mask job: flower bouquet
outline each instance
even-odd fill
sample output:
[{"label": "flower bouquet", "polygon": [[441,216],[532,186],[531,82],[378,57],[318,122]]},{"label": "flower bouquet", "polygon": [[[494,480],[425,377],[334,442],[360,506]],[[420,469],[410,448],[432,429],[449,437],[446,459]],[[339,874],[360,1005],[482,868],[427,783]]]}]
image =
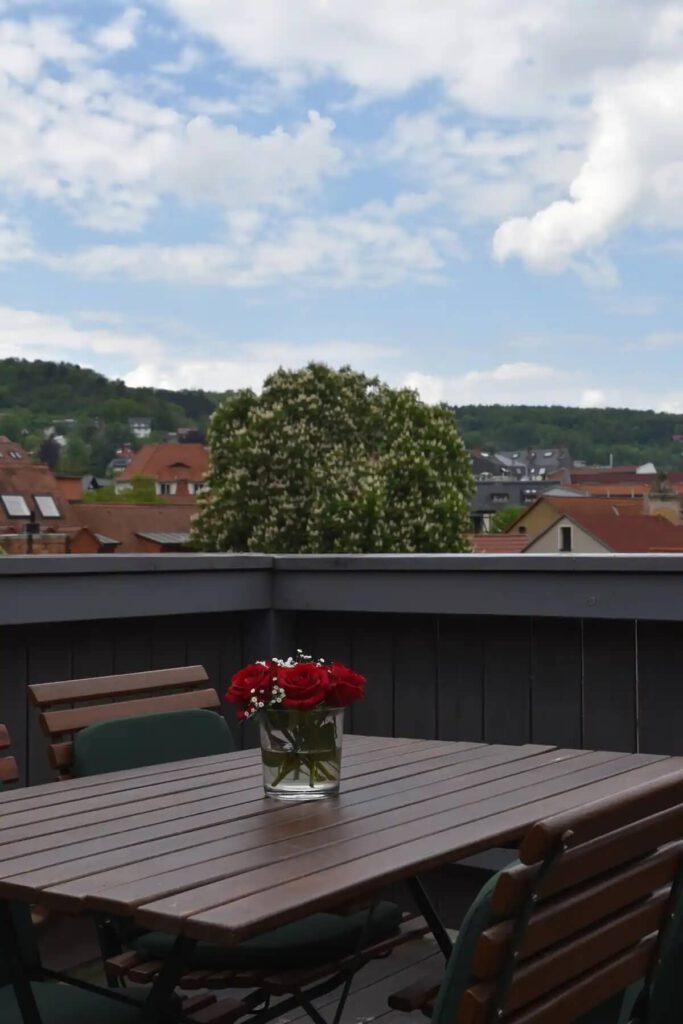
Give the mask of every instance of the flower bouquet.
[{"label": "flower bouquet", "polygon": [[299,650],[296,658],[281,659],[275,658],[248,665],[233,676],[225,698],[237,706],[238,717],[244,721],[256,717],[260,731],[265,791],[268,796],[283,800],[320,799],[338,793],[340,778],[344,709],[364,694],[366,679],[340,663],[317,660]]}]

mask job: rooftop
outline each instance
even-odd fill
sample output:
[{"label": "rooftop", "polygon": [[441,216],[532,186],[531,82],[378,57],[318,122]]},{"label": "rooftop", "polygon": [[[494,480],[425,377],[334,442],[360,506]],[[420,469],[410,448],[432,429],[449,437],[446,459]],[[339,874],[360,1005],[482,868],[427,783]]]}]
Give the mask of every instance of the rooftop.
[{"label": "rooftop", "polygon": [[118,482],[131,480],[136,476],[150,477],[160,481],[188,480],[197,482],[202,480],[208,470],[209,464],[208,450],[204,445],[192,443],[163,443],[143,446],[134,456],[132,460],[117,477]]}]

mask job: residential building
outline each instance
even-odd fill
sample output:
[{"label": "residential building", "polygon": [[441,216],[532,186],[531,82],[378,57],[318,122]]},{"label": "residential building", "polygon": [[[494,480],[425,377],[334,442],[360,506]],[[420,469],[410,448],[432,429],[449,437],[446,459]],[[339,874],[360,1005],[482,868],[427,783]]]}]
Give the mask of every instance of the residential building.
[{"label": "residential building", "polygon": [[557,486],[550,481],[520,481],[510,478],[491,481],[477,481],[476,490],[470,502],[471,523],[473,532],[477,534],[488,531],[494,515],[500,510],[511,506],[522,508],[532,505],[546,491]]},{"label": "residential building", "polygon": [[524,549],[527,554],[552,554],[563,553],[584,554],[613,552],[628,553],[683,552],[683,528],[658,515],[611,515],[584,511],[579,503],[571,513],[559,516],[547,529],[529,541]]},{"label": "residential building", "polygon": [[82,524],[98,537],[107,550],[120,554],[129,553],[160,553],[184,550],[189,540],[192,518],[196,511],[196,505],[188,500],[183,504],[159,504],[85,503],[78,507],[78,516]]},{"label": "residential building", "polygon": [[558,494],[554,491],[540,496],[505,532],[522,534],[535,539],[564,514],[572,515],[576,509],[581,509],[584,515],[612,515],[616,516],[643,515],[645,511],[642,498],[609,499],[605,498],[595,498],[574,494]]},{"label": "residential building", "polygon": [[150,437],[152,429],[152,421],[150,417],[135,416],[128,419],[128,425],[133,435],[137,438],[142,440]]},{"label": "residential building", "polygon": [[115,485],[117,491],[122,493],[131,486],[132,480],[137,476],[154,479],[156,486],[156,493],[167,498],[182,501],[193,499],[205,487],[204,478],[209,466],[208,451],[202,444],[162,443],[143,447],[117,476]]},{"label": "residential building", "polygon": [[116,450],[114,457],[110,461],[107,467],[107,471],[113,475],[117,476],[124,471],[134,458],[135,453],[131,445],[127,444]]},{"label": "residential building", "polygon": [[522,534],[506,533],[483,533],[470,536],[473,553],[478,554],[519,554],[525,549],[529,542],[528,538]]}]

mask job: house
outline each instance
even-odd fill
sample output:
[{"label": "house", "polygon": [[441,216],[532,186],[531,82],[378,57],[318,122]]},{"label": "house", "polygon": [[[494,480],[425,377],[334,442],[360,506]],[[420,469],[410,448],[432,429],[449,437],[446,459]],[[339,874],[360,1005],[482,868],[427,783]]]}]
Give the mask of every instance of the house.
[{"label": "house", "polygon": [[134,478],[139,476],[154,479],[156,486],[156,494],[181,501],[192,499],[205,487],[204,478],[209,466],[208,449],[200,444],[186,443],[160,443],[143,447],[117,476],[115,485],[117,492],[123,492],[130,487]]},{"label": "house", "polygon": [[473,554],[519,554],[525,549],[529,542],[529,538],[521,534],[507,533],[500,533],[494,534],[484,533],[470,536]]},{"label": "house", "polygon": [[551,553],[568,553],[583,554],[612,552],[629,553],[683,552],[683,528],[658,515],[609,515],[585,511],[578,504],[570,514],[561,515],[539,535],[529,541],[524,550],[528,554]]},{"label": "house", "polygon": [[4,437],[0,437],[0,548],[7,554],[93,553],[101,550],[98,541],[81,522],[49,467],[31,464],[27,453],[19,446]]},{"label": "house", "polygon": [[80,523],[98,537],[102,550],[114,551],[118,554],[129,553],[160,553],[184,550],[189,540],[192,519],[196,512],[196,503],[186,499],[185,503],[163,504],[85,503],[76,507]]},{"label": "house", "polygon": [[593,498],[578,494],[568,494],[547,493],[541,496],[513,522],[506,532],[522,534],[535,539],[564,514],[572,515],[576,509],[581,509],[583,514],[625,516],[646,514],[642,497],[617,499]]},{"label": "house", "polygon": [[557,479],[568,481],[572,466],[572,460],[570,454],[566,448],[543,447],[539,446],[495,453],[494,459],[514,478],[522,480],[544,480],[552,476]]},{"label": "house", "polygon": [[113,475],[117,476],[125,470],[134,457],[135,453],[133,448],[127,444],[116,450],[114,457],[110,461],[107,467],[107,471]]},{"label": "house", "polygon": [[481,480],[476,483],[476,490],[470,502],[470,512],[473,533],[478,534],[489,530],[493,516],[502,509],[509,507],[524,508],[534,503],[546,491],[557,486],[550,481],[520,481],[511,478],[492,481]]},{"label": "house", "polygon": [[85,492],[99,489],[110,484],[110,481],[105,478],[97,477],[92,474],[87,474],[83,476],[75,476],[67,474],[55,473],[55,478],[61,492],[66,499],[71,502],[80,502]]},{"label": "house", "polygon": [[128,418],[128,426],[134,436],[139,439],[146,439],[151,435],[152,425],[152,421],[150,417],[135,416]]}]

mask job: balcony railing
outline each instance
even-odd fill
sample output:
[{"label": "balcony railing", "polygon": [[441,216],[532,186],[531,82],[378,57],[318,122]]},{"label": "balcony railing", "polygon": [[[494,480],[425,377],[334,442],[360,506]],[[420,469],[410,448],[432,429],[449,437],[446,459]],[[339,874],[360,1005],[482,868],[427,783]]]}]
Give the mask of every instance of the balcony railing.
[{"label": "balcony railing", "polygon": [[[351,710],[349,728],[359,732],[514,743],[545,742],[563,746],[683,754],[683,557],[674,555],[605,556],[338,556],[184,555],[10,557],[0,560],[0,718],[12,729],[25,783],[51,778],[35,713],[26,706],[26,686],[32,682],[124,672],[189,663],[203,663],[218,690],[245,660],[301,649],[350,662],[371,680],[366,699]],[[239,735],[245,745],[255,740],[249,728]]]}]

